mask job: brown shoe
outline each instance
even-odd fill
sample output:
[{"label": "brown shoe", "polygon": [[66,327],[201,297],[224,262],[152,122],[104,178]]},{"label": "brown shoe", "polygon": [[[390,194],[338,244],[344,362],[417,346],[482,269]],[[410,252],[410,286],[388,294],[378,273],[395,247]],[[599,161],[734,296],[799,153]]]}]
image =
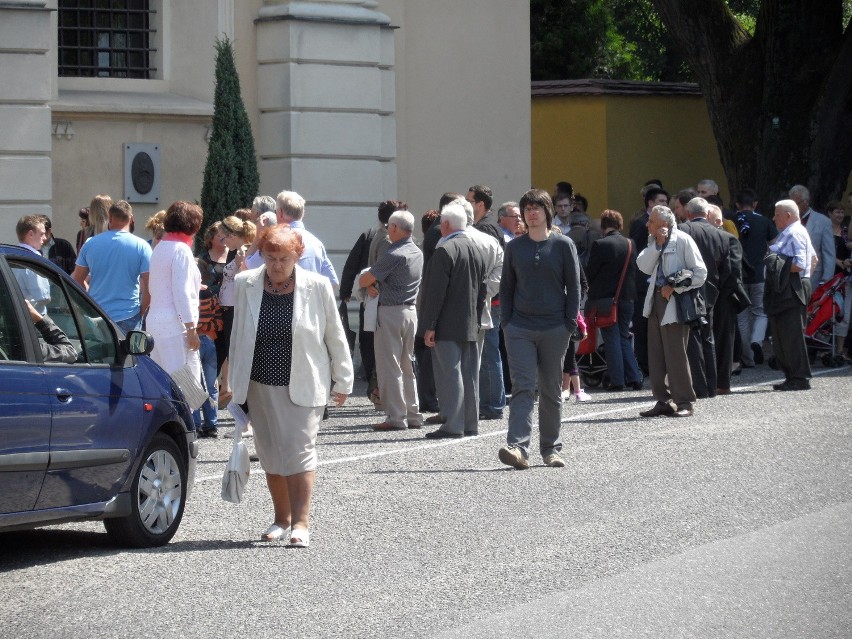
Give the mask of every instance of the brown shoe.
[{"label": "brown shoe", "polygon": [[425,419],[425,424],[430,425],[440,425],[446,423],[446,417],[440,414],[434,415]]},{"label": "brown shoe", "polygon": [[395,425],[388,422],[383,422],[378,424],[373,425],[372,429],[375,431],[390,431],[405,430],[406,426]]},{"label": "brown shoe", "polygon": [[730,392],[732,392],[730,388],[717,388],[716,391],[717,396],[720,395],[727,395],[732,393]]},{"label": "brown shoe", "polygon": [[676,410],[669,404],[660,402],[657,402],[651,409],[640,412],[640,416],[647,418],[661,416],[673,416]]}]

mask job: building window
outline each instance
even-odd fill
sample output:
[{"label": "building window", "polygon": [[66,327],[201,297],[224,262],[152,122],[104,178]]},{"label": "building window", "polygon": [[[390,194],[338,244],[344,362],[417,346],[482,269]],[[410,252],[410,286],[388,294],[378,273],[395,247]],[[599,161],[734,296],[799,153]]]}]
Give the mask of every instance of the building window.
[{"label": "building window", "polygon": [[151,0],[59,0],[58,9],[59,77],[156,78],[156,69],[152,64],[156,31],[152,28],[154,11],[150,8]]}]

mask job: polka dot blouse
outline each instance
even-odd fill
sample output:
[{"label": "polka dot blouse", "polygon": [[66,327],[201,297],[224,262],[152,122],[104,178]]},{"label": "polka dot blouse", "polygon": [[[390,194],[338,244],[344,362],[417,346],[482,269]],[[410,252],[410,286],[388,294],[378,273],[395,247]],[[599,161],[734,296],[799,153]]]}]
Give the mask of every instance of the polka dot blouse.
[{"label": "polka dot blouse", "polygon": [[292,353],[292,329],[294,294],[278,295],[264,291],[260,310],[251,375],[250,379],[261,384],[272,386],[288,386],[290,380]]}]

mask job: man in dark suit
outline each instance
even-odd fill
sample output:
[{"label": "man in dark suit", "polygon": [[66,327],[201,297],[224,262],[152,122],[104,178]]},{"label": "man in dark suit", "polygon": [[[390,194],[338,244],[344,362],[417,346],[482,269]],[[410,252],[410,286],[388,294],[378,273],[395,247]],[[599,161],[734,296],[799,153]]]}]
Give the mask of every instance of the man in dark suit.
[{"label": "man in dark suit", "polygon": [[626,263],[627,267],[618,299],[618,319],[616,325],[600,328],[604,341],[607,367],[610,380],[608,390],[621,391],[626,386],[639,391],[643,385],[643,375],[639,369],[629,336],[630,325],[636,299],[636,258],[638,254],[632,241],[619,234],[624,224],[620,212],[607,209],[601,213],[600,224],[604,237],[591,243],[586,274],[589,284],[587,307],[596,301],[614,298]]},{"label": "man in dark suit", "polygon": [[[417,367],[417,388],[421,412],[439,413],[439,409],[434,378],[432,356],[432,349],[426,346],[423,339],[423,324],[419,322],[415,339],[414,354]],[[441,238],[440,217],[438,217],[424,234],[422,248],[424,264],[423,268],[425,273],[429,262]],[[454,192],[447,192],[441,196],[437,210],[441,211],[446,205],[462,195]],[[444,415],[436,414],[426,419],[425,424],[439,424],[444,422]]]},{"label": "man in dark suit", "polygon": [[437,393],[444,422],[442,427],[425,435],[429,439],[457,438],[478,433],[479,399],[479,360],[477,342],[480,329],[480,319],[486,297],[485,278],[485,261],[480,251],[463,232],[468,223],[467,214],[459,203],[450,203],[442,209],[440,226],[442,238],[435,250],[425,272],[420,310],[425,345],[431,348]]},{"label": "man in dark suit", "polygon": [[706,306],[706,313],[703,324],[691,329],[687,351],[695,394],[699,398],[715,397],[718,386],[715,341],[713,329],[713,308],[719,296],[721,283],[726,283],[730,275],[729,246],[727,241],[719,230],[709,223],[707,216],[711,206],[704,198],[696,197],[685,205],[689,221],[679,225],[678,229],[690,236],[697,246],[707,269],[707,276],[701,290]]},{"label": "man in dark suit", "polygon": [[728,244],[729,252],[730,276],[720,284],[720,290],[714,309],[713,325],[716,350],[717,383],[716,394],[730,394],[731,376],[736,345],[737,314],[741,311],[747,309],[750,303],[743,281],[743,250],[738,238],[722,229],[723,213],[720,207],[712,205],[707,218],[713,226],[718,229]]},{"label": "man in dark suit", "polygon": [[52,223],[50,218],[46,215],[42,215],[41,218],[44,222],[46,236],[44,244],[41,250],[43,256],[56,264],[67,273],[70,274],[74,271],[76,259],[76,254],[73,247],[69,241],[55,237],[52,232]]}]

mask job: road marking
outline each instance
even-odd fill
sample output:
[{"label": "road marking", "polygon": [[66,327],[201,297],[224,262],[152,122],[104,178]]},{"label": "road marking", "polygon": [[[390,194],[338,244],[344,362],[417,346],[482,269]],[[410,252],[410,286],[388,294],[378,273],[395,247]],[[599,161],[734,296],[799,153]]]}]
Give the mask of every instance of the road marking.
[{"label": "road marking", "polygon": [[[507,434],[507,428],[460,439],[451,439],[438,442],[431,442],[413,446],[369,453],[343,458],[317,461],[319,466],[327,466],[362,461],[391,455],[408,453],[465,443],[470,441]],[[600,416],[636,411],[636,405],[631,405],[574,416],[562,419],[562,423],[576,422]],[[783,382],[784,378],[780,378],[744,386],[739,386],[732,388],[733,394],[737,392]],[[222,474],[213,476],[197,477],[195,483],[217,480],[221,480]],[[841,369],[826,369],[811,373],[815,376],[835,372]]]}]

